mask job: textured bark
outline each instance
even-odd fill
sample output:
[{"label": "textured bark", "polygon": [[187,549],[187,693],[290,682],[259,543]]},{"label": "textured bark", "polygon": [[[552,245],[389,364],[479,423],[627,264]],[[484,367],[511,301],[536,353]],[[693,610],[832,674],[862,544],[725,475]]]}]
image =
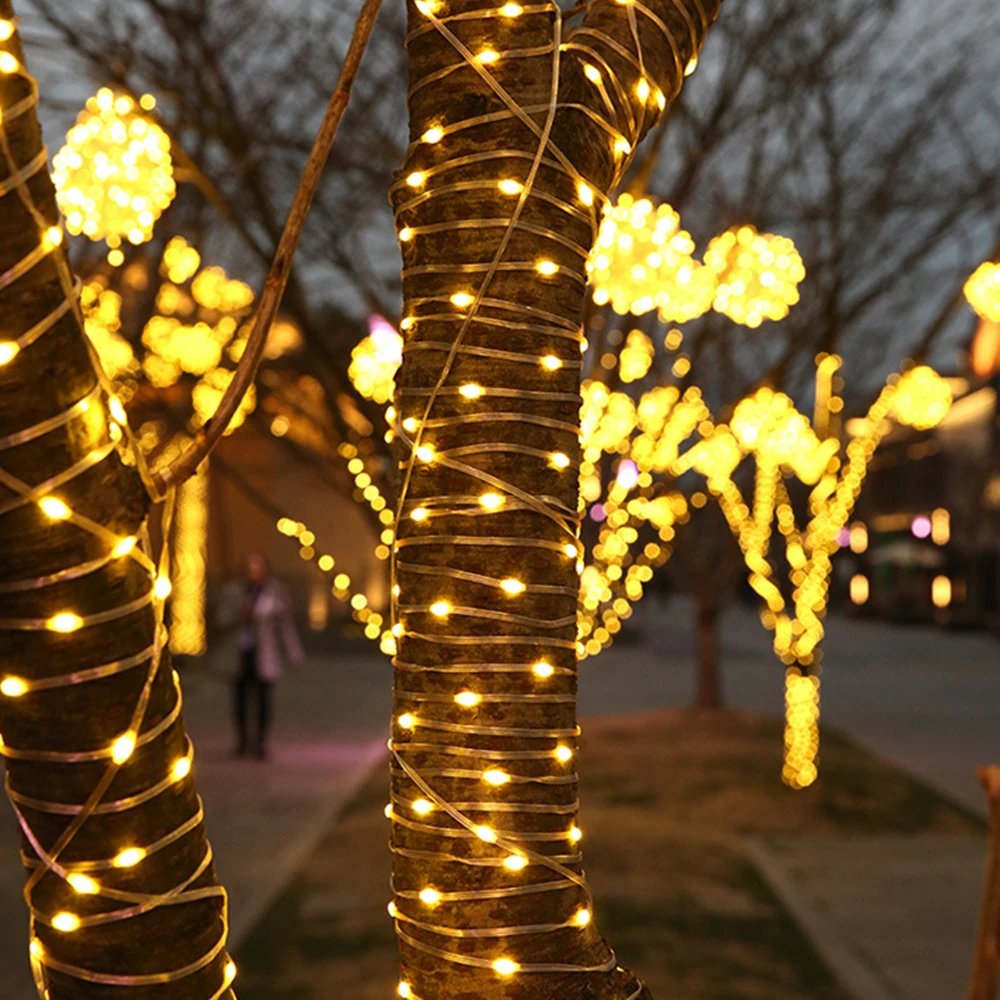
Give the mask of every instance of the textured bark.
[{"label": "textured bark", "polygon": [[[107,556],[110,544],[68,521],[51,522],[33,502],[0,515],[0,619],[47,618],[66,609],[83,616],[118,607],[149,592],[150,576],[133,558],[119,558],[77,579],[20,591],[3,585],[36,578]],[[211,952],[223,931],[223,901],[218,895],[200,901],[161,906],[138,917],[63,933],[38,920],[34,930],[49,958],[100,973],[127,976],[172,972]],[[151,662],[146,661],[106,679],[29,693],[19,698],[0,698],[0,723],[5,749],[70,752],[106,749],[127,729]],[[0,439],[62,412],[96,388],[97,378],[79,322],[72,312],[0,369]],[[72,634],[0,629],[0,673],[36,681],[136,655],[154,644],[154,614],[150,605],[106,624],[89,625]],[[89,818],[59,857],[62,863],[111,858],[125,847],[151,844],[196,815],[201,805],[189,776],[139,807]],[[147,496],[136,472],[115,452],[53,492],[71,508],[121,538],[139,533],[148,512]],[[105,398],[96,395],[86,414],[29,442],[0,451],[0,468],[29,485],[45,482],[109,440]],[[122,986],[93,984],[50,970],[45,995],[52,1000],[128,997],[132,1000],[203,1000],[220,994],[228,957],[223,950],[207,967],[172,985]],[[6,757],[8,787],[14,794],[51,802],[81,804],[87,800],[111,761],[66,764],[16,760]],[[102,885],[130,892],[160,894],[177,886],[195,871],[207,848],[201,823],[183,837],[132,868],[96,872]],[[62,247],[0,292],[0,341],[14,340],[64,301],[56,264],[65,259]],[[138,749],[115,777],[104,800],[119,800],[162,782],[188,745],[180,716],[158,738]],[[5,271],[39,245],[39,228],[15,192],[0,199],[0,272]],[[31,891],[32,902],[43,918],[64,910],[85,916],[123,908],[99,895],[78,895],[62,878],[47,872]],[[177,699],[168,653],[164,652],[140,732],[146,732],[172,713]],[[27,164],[41,149],[40,127],[33,111],[3,123],[16,164]],[[21,806],[41,845],[50,850],[73,818]],[[50,226],[59,220],[48,171],[40,170],[29,182],[31,196]],[[6,110],[29,92],[22,78],[0,75],[0,108]],[[217,886],[211,864],[191,887]],[[0,47],[23,58],[17,35]],[[0,0],[0,18],[13,18],[11,0]],[[26,859],[36,858],[26,838],[22,838]],[[16,495],[0,485],[0,503]],[[5,161],[0,157],[0,184],[8,177]]]},{"label": "textured bark", "polygon": [[[418,769],[469,769],[475,773],[497,765],[487,752],[515,753],[577,742],[518,735],[457,735],[439,727],[460,725],[574,732],[576,725],[575,628],[545,628],[529,621],[576,620],[576,561],[559,550],[568,539],[553,520],[518,503],[484,516],[474,499],[489,488],[477,478],[438,461],[415,466],[398,530],[400,639],[396,673],[394,738],[405,760]],[[570,46],[561,53],[559,104],[551,140],[598,195],[593,209],[582,204],[574,181],[548,152],[502,260],[527,266],[497,270],[463,339],[463,346],[562,358],[560,370],[459,351],[421,436],[441,454],[468,448],[460,460],[574,518],[577,507],[579,348],[571,333],[578,329],[585,286],[584,265],[602,195],[616,183],[618,168],[609,135],[579,108],[605,112],[598,91],[583,75],[583,57]],[[440,317],[457,311],[448,298],[456,291],[478,292],[505,227],[459,225],[464,220],[509,219],[518,199],[500,193],[495,183],[507,177],[525,183],[539,140],[506,106],[437,29],[411,3],[409,48],[411,147],[392,194],[398,225],[417,232],[403,243],[404,317],[410,317],[396,401],[403,418],[420,417],[462,324]],[[467,862],[504,856],[496,845],[452,835],[461,827],[440,809],[417,824],[410,806],[420,793],[399,765],[392,776],[394,879],[401,934],[435,948],[490,961],[507,955],[521,964],[602,964],[610,954],[595,927],[474,940],[441,935],[412,924],[429,919],[428,909],[409,895],[430,886],[444,892],[474,892],[554,880],[552,872],[537,864],[517,873]],[[403,979],[420,1000],[572,1000],[625,1000],[638,995],[637,979],[626,971],[519,973],[508,978],[430,954],[402,939]],[[553,13],[529,4],[518,18],[459,16],[500,6],[480,0],[449,0],[436,15],[475,54],[488,47],[502,56],[487,69],[542,129],[552,82]],[[571,856],[577,849],[564,838],[576,815],[575,784],[512,783],[491,790],[462,777],[436,777],[429,783],[448,803],[489,800],[538,806],[538,812],[466,811],[468,818],[519,838],[541,833],[557,837],[533,847],[542,854]],[[443,901],[432,912],[435,924],[462,929],[563,923],[587,900],[584,891],[573,887],[500,900]],[[649,7],[666,26],[673,42],[636,11],[647,79],[671,98],[692,53],[691,27],[700,46],[703,34],[696,0],[651,0]],[[607,91],[617,94],[607,72],[612,68],[638,117],[635,67],[602,38],[576,33],[563,41],[579,41],[601,55]],[[635,52],[628,7],[601,0],[590,5],[583,24],[610,36],[624,51]],[[443,620],[428,613],[429,605],[443,598],[458,608],[498,610],[526,617],[527,624],[504,623],[456,613]],[[574,773],[575,764],[554,766],[551,760],[513,760],[503,766],[520,778]],[[487,394],[471,403],[455,393],[464,382],[508,390],[561,393],[561,400]],[[530,590],[511,599],[494,585],[435,574],[440,568],[526,582]],[[476,664],[531,664],[544,657],[558,670],[543,682],[529,672],[476,672]],[[438,143],[419,142],[426,130],[497,112],[497,119],[448,134]],[[446,426],[435,421],[463,414],[512,413],[522,419],[483,419]],[[485,696],[475,708],[458,707],[453,696],[467,689]],[[541,258],[559,264],[559,274],[542,278],[532,265]],[[489,182],[434,197],[436,184]],[[494,152],[502,155],[433,170],[454,158]],[[424,500],[433,516],[416,523],[405,515]],[[568,469],[553,468],[544,458],[561,451],[573,460]],[[430,171],[417,192],[405,180],[413,171]],[[655,104],[646,100],[643,134],[657,119]],[[430,860],[420,852],[449,852],[465,861]],[[536,310],[534,323],[497,300]],[[434,751],[434,745],[463,743],[462,755]],[[715,17],[721,0],[702,0],[707,21]],[[507,547],[485,543],[490,536],[524,541]],[[419,716],[416,729],[398,725],[405,712]],[[462,645],[448,641],[457,636],[479,636],[482,642]],[[456,65],[427,86],[414,87],[426,78]],[[537,51],[505,60],[504,51]],[[557,233],[569,244],[539,233],[539,228]],[[512,452],[510,445],[536,450],[538,454]],[[551,700],[516,700],[538,695],[557,696]]]},{"label": "textured bark", "polygon": [[967,1000],[995,1000],[1000,982],[1000,766],[993,766],[980,769],[979,774],[987,795],[990,820],[989,851],[987,861],[983,897],[972,978]]},{"label": "textured bark", "polygon": [[711,597],[703,594],[696,594],[696,620],[695,649],[697,668],[697,687],[695,708],[714,710],[722,707],[722,693],[718,649],[718,631],[720,612],[720,607]]}]

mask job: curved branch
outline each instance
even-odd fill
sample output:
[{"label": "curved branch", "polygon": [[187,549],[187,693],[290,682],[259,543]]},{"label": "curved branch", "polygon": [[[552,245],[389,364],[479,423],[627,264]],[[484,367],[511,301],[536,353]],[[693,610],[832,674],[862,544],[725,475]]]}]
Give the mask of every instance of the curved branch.
[{"label": "curved branch", "polygon": [[165,467],[153,473],[153,489],[161,498],[172,485],[178,485],[190,477],[218,443],[257,374],[269,331],[289,280],[295,253],[313,200],[352,90],[362,58],[379,11],[381,0],[366,0],[357,20],[336,88],[331,98],[311,153],[305,166],[270,270],[265,282],[246,347],[235,374],[215,414],[198,433],[193,442],[178,458]]}]

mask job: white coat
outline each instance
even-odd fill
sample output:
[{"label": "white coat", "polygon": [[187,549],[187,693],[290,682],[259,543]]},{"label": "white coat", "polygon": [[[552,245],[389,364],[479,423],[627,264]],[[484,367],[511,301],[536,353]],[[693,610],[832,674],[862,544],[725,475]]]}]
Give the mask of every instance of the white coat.
[{"label": "white coat", "polygon": [[290,597],[285,586],[277,580],[270,579],[265,582],[250,611],[250,619],[247,626],[256,651],[256,665],[258,677],[263,681],[274,682],[281,678],[286,660],[295,665],[299,665],[305,660],[305,654],[293,620]]}]

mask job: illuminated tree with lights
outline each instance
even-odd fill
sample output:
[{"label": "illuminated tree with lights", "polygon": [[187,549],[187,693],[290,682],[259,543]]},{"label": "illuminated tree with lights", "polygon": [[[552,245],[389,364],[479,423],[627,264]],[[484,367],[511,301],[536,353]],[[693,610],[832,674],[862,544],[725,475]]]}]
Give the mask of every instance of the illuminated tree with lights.
[{"label": "illuminated tree with lights", "polygon": [[26,898],[31,912],[31,960],[41,996],[55,999],[167,988],[174,997],[230,997],[235,968],[226,952],[226,895],[216,881],[191,772],[192,750],[180,716],[180,688],[166,649],[162,610],[171,585],[149,544],[146,524],[149,502],[136,466],[141,457],[124,432],[124,411],[94,364],[74,303],[76,296],[36,115],[38,88],[25,68],[10,0],[0,0],[0,464],[0,547],[5,555],[0,578],[0,726],[9,792],[20,826],[27,874]]},{"label": "illuminated tree with lights", "polygon": [[402,997],[640,997],[645,992],[596,932],[592,899],[581,869],[575,771],[576,713],[580,316],[585,287],[585,264],[600,223],[600,211],[635,147],[676,92],[719,4],[710,2],[590,3],[578,28],[563,31],[563,14],[553,3],[452,6],[433,0],[419,0],[409,7],[411,147],[391,193],[404,256],[403,362],[396,380],[397,439],[401,484],[393,586],[398,637],[392,757],[393,912],[402,948]]},{"label": "illuminated tree with lights", "polygon": [[[952,400],[950,385],[927,366],[917,366],[891,378],[861,420],[842,454],[839,438],[828,435],[831,414],[841,413],[843,400],[827,388],[842,362],[835,354],[817,358],[817,414],[812,424],[786,394],[764,387],[738,404],[729,420],[673,464],[677,476],[691,469],[705,476],[744,555],[751,586],[764,601],[760,620],[774,636],[774,652],[787,668],[785,691],[786,717],[782,780],[793,788],[808,788],[818,777],[821,650],[834,552],[839,548],[876,448],[891,426],[890,419],[924,431],[937,425],[946,415]],[[753,493],[746,497],[734,477],[745,455],[753,459]],[[805,504],[808,514],[801,528],[789,479],[810,487]],[[782,586],[781,567],[787,566],[789,584]]]}]

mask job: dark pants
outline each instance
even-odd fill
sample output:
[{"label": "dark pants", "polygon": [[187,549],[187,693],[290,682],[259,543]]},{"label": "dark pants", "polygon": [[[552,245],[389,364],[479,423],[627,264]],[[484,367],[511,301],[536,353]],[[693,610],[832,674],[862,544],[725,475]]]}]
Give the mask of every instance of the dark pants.
[{"label": "dark pants", "polygon": [[235,717],[238,741],[237,750],[240,754],[247,753],[251,745],[248,723],[248,704],[251,699],[256,699],[256,709],[257,733],[252,745],[255,752],[261,756],[266,755],[272,712],[272,683],[261,679],[258,674],[255,650],[247,650],[242,653],[240,668],[235,684]]}]

